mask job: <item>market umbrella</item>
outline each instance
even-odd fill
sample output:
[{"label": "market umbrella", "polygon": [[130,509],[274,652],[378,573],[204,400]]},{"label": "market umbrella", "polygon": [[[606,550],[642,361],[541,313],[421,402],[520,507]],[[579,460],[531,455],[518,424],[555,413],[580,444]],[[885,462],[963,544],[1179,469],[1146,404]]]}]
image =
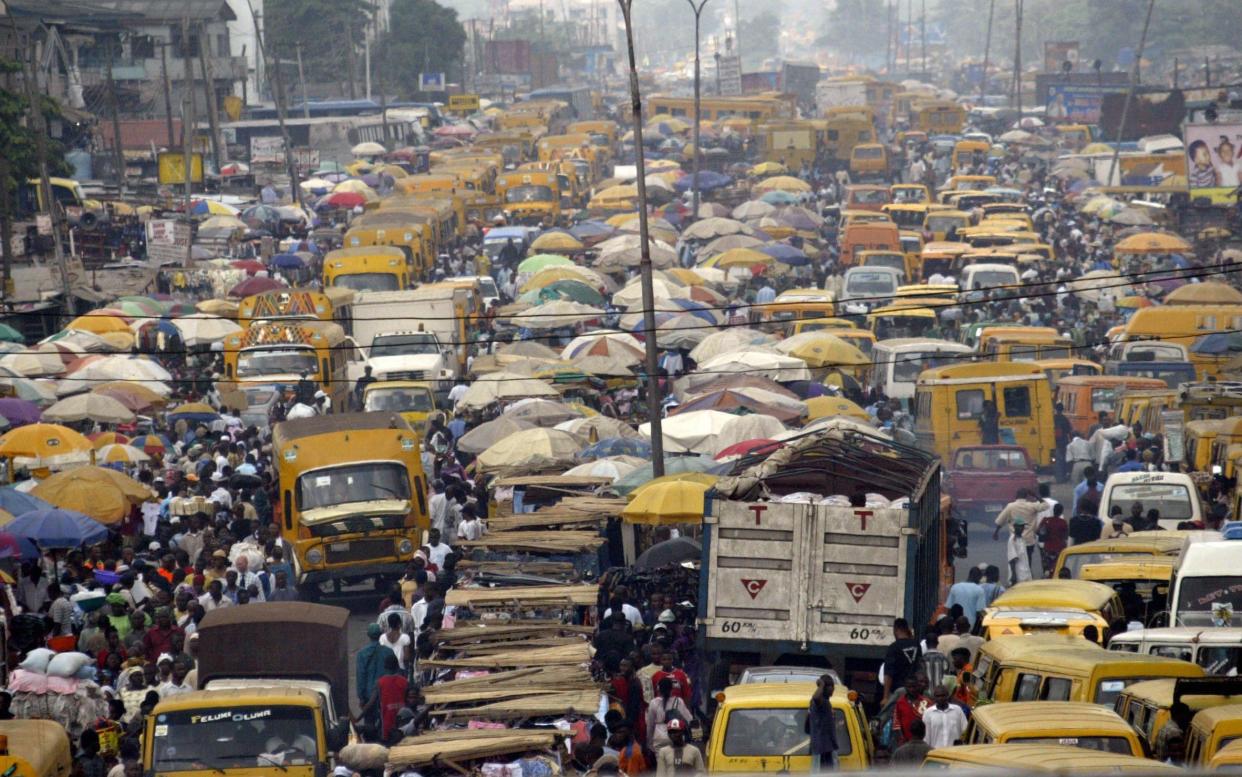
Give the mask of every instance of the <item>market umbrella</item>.
[{"label": "market umbrella", "polygon": [[742,412],[769,415],[785,422],[791,422],[807,415],[807,407],[802,401],[787,398],[783,395],[761,389],[749,388],[725,389],[689,396],[674,410],[670,412],[670,416],[701,410],[717,410],[733,413]]},{"label": "market umbrella", "polygon": [[711,259],[711,266],[722,268],[751,267],[758,265],[769,265],[775,261],[775,257],[756,249],[746,248],[732,248]]},{"label": "market umbrella", "polygon": [[15,397],[0,398],[0,416],[7,420],[10,425],[15,427],[30,424],[37,423],[40,419],[42,412],[41,408],[35,403]]},{"label": "market umbrella", "polygon": [[1149,213],[1144,209],[1130,207],[1132,208],[1126,208],[1107,217],[1108,221],[1115,225],[1136,226],[1149,226],[1155,224]]},{"label": "market umbrella", "polygon": [[107,314],[102,314],[96,311],[77,317],[65,329],[76,329],[98,334],[103,334],[109,332],[129,332],[129,323],[119,316]]},{"label": "market umbrella", "polygon": [[91,388],[92,393],[106,395],[118,401],[127,408],[136,413],[144,413],[165,404],[167,400],[147,384],[122,381],[114,381]]},{"label": "market umbrella", "polygon": [[741,372],[768,377],[779,382],[811,379],[805,360],[783,354],[759,350],[753,347],[748,349],[723,354],[699,365],[700,371],[705,373],[734,372]]},{"label": "market umbrella", "polygon": [[611,437],[620,437],[637,439],[642,437],[638,431],[624,421],[601,414],[593,416],[577,418],[557,424],[554,428],[575,434],[586,440],[600,440]]},{"label": "market umbrella", "polygon": [[752,175],[761,177],[787,174],[789,171],[787,167],[779,162],[770,161],[766,161],[753,166],[750,171]]},{"label": "market umbrella", "polygon": [[172,447],[170,442],[164,436],[157,434],[147,434],[132,439],[129,444],[151,455],[160,454],[164,453],[167,449]]},{"label": "market umbrella", "polygon": [[808,419],[813,420],[834,416],[844,416],[870,422],[871,417],[864,409],[850,400],[842,397],[826,396],[816,396],[805,401],[808,411]]},{"label": "market umbrella", "polygon": [[581,417],[581,413],[564,403],[541,398],[528,398],[515,402],[506,408],[502,415],[538,426],[545,427],[553,427],[560,423]]},{"label": "market umbrella", "polygon": [[216,216],[230,216],[237,217],[239,210],[220,201],[208,199],[199,199],[191,201],[190,211],[192,215],[201,216],[205,215]]},{"label": "market umbrella", "polygon": [[374,156],[381,156],[388,153],[386,147],[377,142],[371,141],[357,143],[350,149],[350,153],[357,157]]},{"label": "market umbrella", "polygon": [[247,279],[236,285],[228,293],[231,297],[242,298],[286,287],[281,281],[268,277],[255,276]]},{"label": "market umbrella", "polygon": [[574,359],[587,356],[610,356],[623,359],[634,357],[640,359],[645,358],[645,348],[642,342],[629,333],[612,330],[599,330],[576,337],[568,343],[559,355],[561,359]]},{"label": "market umbrella", "polygon": [[[127,381],[148,384],[157,383],[166,384],[172,381],[172,376],[163,366],[153,360],[135,356],[114,355],[100,357],[71,372],[69,380],[61,382],[63,386],[71,390],[80,389],[84,381]],[[151,385],[152,390],[158,391],[159,387]],[[63,389],[61,393],[71,393]]]},{"label": "market umbrella", "polygon": [[752,187],[752,191],[763,193],[774,191],[781,191],[793,193],[804,193],[812,191],[810,185],[803,180],[790,176],[774,176],[759,182]]},{"label": "market umbrella", "polygon": [[16,486],[0,487],[0,509],[15,516],[36,510],[52,509],[52,505],[44,500],[23,491],[18,490]]},{"label": "market umbrella", "polygon": [[574,435],[559,430],[543,428],[534,428],[514,433],[494,444],[478,455],[476,461],[479,471],[516,470],[533,471],[571,464],[583,443]]},{"label": "market umbrella", "polygon": [[241,331],[241,327],[229,319],[203,313],[197,313],[172,320],[172,324],[177,330],[186,346],[192,346],[212,343],[221,341],[230,335]]},{"label": "market umbrella", "polygon": [[631,437],[606,437],[588,446],[579,453],[577,458],[584,461],[594,459],[599,459],[616,456],[627,455],[649,460],[651,456],[651,443],[646,439]]},{"label": "market umbrella", "polygon": [[241,211],[239,218],[249,227],[256,228],[266,225],[276,226],[280,221],[280,215],[278,210],[272,206],[259,204],[251,206]]},{"label": "market umbrella", "polygon": [[564,256],[552,254],[535,254],[522,261],[518,266],[517,271],[521,274],[534,274],[549,267],[564,266],[570,266],[574,265],[573,260]]},{"label": "market umbrella", "polygon": [[735,234],[752,235],[755,230],[742,222],[733,219],[717,218],[709,218],[694,223],[681,234],[684,239],[699,240],[707,241],[718,237]]},{"label": "market umbrella", "polygon": [[362,192],[346,191],[335,191],[316,202],[316,209],[351,210],[365,205],[369,202],[376,200],[377,196],[373,193],[369,195]]},{"label": "market umbrella", "polygon": [[502,415],[470,430],[457,440],[457,449],[472,454],[478,454],[500,441],[518,432],[536,428],[533,423],[508,416]]},{"label": "market umbrella", "polygon": [[[717,450],[713,441],[736,416],[716,410],[700,410],[667,417],[663,420],[662,425],[664,448],[665,452],[676,453]],[[643,435],[649,438],[651,434],[651,423],[640,424],[639,430]]]},{"label": "market umbrella", "polygon": [[11,387],[17,398],[23,399],[41,405],[50,405],[56,401],[55,387],[50,384],[23,377],[6,377],[0,379],[0,385]]},{"label": "market umbrella", "polygon": [[577,326],[598,318],[605,313],[602,309],[567,300],[555,300],[529,309],[509,319],[513,325],[532,330],[543,330]]},{"label": "market umbrella", "polygon": [[106,431],[88,435],[88,439],[90,439],[93,446],[97,451],[107,445],[121,445],[130,443],[130,438],[122,433],[114,431]]},{"label": "market umbrella", "polygon": [[765,192],[760,198],[760,201],[774,205],[787,205],[799,202],[799,198],[796,195],[786,191],[777,190]]},{"label": "market umbrella", "polygon": [[[724,471],[728,467],[716,461],[711,456],[695,454],[682,456],[666,456],[664,461],[665,477],[669,479],[690,474],[708,474]],[[653,464],[647,463],[621,478],[614,483],[612,489],[622,495],[626,495],[643,485],[653,481]]]},{"label": "market umbrella", "polygon": [[558,251],[573,252],[582,250],[585,246],[580,240],[568,232],[559,230],[545,232],[537,237],[530,245],[531,250],[537,252],[554,252]]},{"label": "market umbrella", "polygon": [[751,200],[743,203],[734,208],[731,214],[734,219],[743,220],[757,220],[775,213],[777,209],[774,205],[760,200]]},{"label": "market umbrella", "polygon": [[700,562],[702,558],[702,548],[698,541],[689,537],[679,536],[654,544],[636,558],[633,567],[638,570],[655,570],[672,565],[690,562]]},{"label": "market umbrella", "polygon": [[129,423],[135,420],[135,414],[117,400],[104,394],[84,393],[68,397],[57,402],[43,412],[43,419],[55,423],[70,423],[90,420],[98,423],[115,424]]},{"label": "market umbrella", "polygon": [[62,509],[75,511],[88,516],[101,523],[109,525],[120,522],[130,513],[132,506],[154,497],[153,492],[129,476],[105,467],[78,467],[51,475],[32,489],[32,494]]},{"label": "market umbrella", "polygon": [[1206,281],[1198,283],[1190,283],[1182,286],[1166,295],[1164,299],[1164,304],[1169,305],[1242,305],[1242,292],[1234,287],[1219,281]]},{"label": "market umbrella", "polygon": [[71,549],[100,542],[107,538],[108,530],[104,525],[79,512],[53,508],[35,510],[18,515],[14,520],[5,526],[5,533],[31,543],[41,549]]},{"label": "market umbrella", "polygon": [[0,324],[0,341],[16,343],[23,343],[25,339],[21,333],[12,327],[6,324]]},{"label": "market umbrella", "polygon": [[[707,192],[727,187],[734,181],[730,176],[709,170],[699,172],[697,176],[700,191]],[[674,184],[674,188],[679,192],[687,192],[693,190],[693,182],[696,178],[695,174],[690,174],[678,179]]]},{"label": "market umbrella", "polygon": [[608,356],[586,356],[573,362],[573,366],[583,374],[604,377],[633,377],[632,367],[638,364],[640,360],[624,359]]},{"label": "market umbrella", "polygon": [[50,468],[75,463],[88,462],[93,448],[90,440],[76,431],[60,425],[48,423],[36,423],[15,428],[0,436],[0,457],[30,460],[28,465],[34,468],[46,467]]},{"label": "market umbrella", "polygon": [[606,301],[604,295],[583,281],[563,280],[550,284],[537,292],[531,292],[545,299],[549,298],[553,299],[558,298],[596,307],[604,305]]},{"label": "market umbrella", "polygon": [[1141,254],[1162,254],[1187,253],[1193,250],[1192,246],[1184,239],[1176,235],[1158,232],[1145,232],[1129,236],[1118,242],[1114,247],[1114,253]]},{"label": "market umbrella", "polygon": [[759,247],[758,251],[771,257],[784,264],[791,266],[803,266],[811,263],[811,259],[800,249],[784,243],[776,243]]},{"label": "market umbrella", "polygon": [[705,495],[712,485],[692,480],[672,480],[660,482],[654,481],[635,490],[630,501],[622,511],[622,519],[628,523],[651,525],[662,525],[700,522],[704,515]]},{"label": "market umbrella", "polygon": [[764,438],[758,438],[743,441],[733,444],[719,451],[714,458],[720,461],[729,461],[751,455],[761,455],[773,452],[784,445],[781,441]]},{"label": "market umbrella", "polygon": [[701,363],[726,353],[743,349],[747,346],[771,343],[772,335],[758,330],[742,327],[732,327],[727,329],[712,332],[699,343],[690,353],[691,358],[697,363]]},{"label": "market umbrella", "polygon": [[[641,259],[641,239],[637,235],[623,234],[596,245],[598,253],[594,266],[604,271],[613,272],[639,266]],[[649,248],[648,252],[653,266],[657,268],[668,268],[676,266],[678,259],[676,249],[668,243],[654,238],[648,241]]]},{"label": "market umbrella", "polygon": [[583,462],[568,470],[563,474],[568,477],[593,477],[608,478],[614,481],[643,465],[646,460],[640,457],[621,455]]},{"label": "market umbrella", "polygon": [[209,405],[201,402],[193,402],[183,404],[168,411],[167,416],[168,420],[173,423],[183,419],[190,422],[210,423],[220,419],[219,412]]},{"label": "market umbrella", "polygon": [[844,340],[821,330],[794,335],[776,344],[775,348],[785,354],[801,359],[811,368],[865,365],[869,363],[869,358],[856,347]]},{"label": "market umbrella", "polygon": [[473,381],[458,404],[465,408],[483,408],[495,402],[532,397],[546,397],[559,399],[561,395],[553,386],[545,381],[534,379],[517,373],[502,371],[482,376]]},{"label": "market umbrella", "polygon": [[605,223],[587,220],[579,223],[570,228],[569,233],[581,241],[588,242],[595,242],[610,237],[616,232],[615,228]]},{"label": "market umbrella", "polygon": [[700,263],[708,257],[723,253],[729,250],[741,248],[758,248],[765,245],[765,241],[751,235],[739,234],[721,236],[705,244],[696,255]]}]

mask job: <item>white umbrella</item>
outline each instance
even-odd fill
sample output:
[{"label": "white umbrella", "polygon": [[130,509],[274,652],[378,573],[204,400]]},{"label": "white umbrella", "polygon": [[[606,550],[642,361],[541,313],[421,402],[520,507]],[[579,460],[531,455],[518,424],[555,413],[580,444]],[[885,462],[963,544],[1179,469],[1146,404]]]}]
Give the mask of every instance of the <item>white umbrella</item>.
[{"label": "white umbrella", "polygon": [[734,219],[741,220],[758,219],[773,214],[776,210],[775,206],[761,200],[752,200],[743,203],[732,210],[732,216]]},{"label": "white umbrella", "polygon": [[759,414],[733,415],[733,420],[726,423],[714,439],[710,441],[712,455],[737,443],[757,439],[771,439],[776,435],[785,431],[786,427],[774,416]]},{"label": "white umbrella", "polygon": [[[710,450],[713,454],[720,449],[715,447],[714,438],[737,416],[716,410],[699,410],[679,414],[663,419],[662,424],[665,451],[673,453],[704,452]],[[651,423],[645,423],[639,426],[639,431],[647,438],[651,438]]]},{"label": "white umbrella", "polygon": [[382,144],[375,142],[363,142],[351,147],[351,153],[355,156],[375,156],[387,154],[387,150]]},{"label": "white umbrella", "polygon": [[761,344],[771,344],[773,335],[757,330],[743,327],[727,329],[710,333],[690,352],[691,358],[697,363],[702,363],[723,354],[744,349],[749,346]]},{"label": "white umbrella", "polygon": [[[638,307],[642,306],[642,288],[639,278],[635,280],[612,295],[612,305],[623,308]],[[655,300],[666,300],[681,297],[686,293],[682,288],[665,280],[652,278],[653,295]]]},{"label": "white umbrella", "polygon": [[187,346],[218,342],[230,335],[241,331],[241,327],[231,320],[203,313],[199,313],[175,319],[171,323],[181,334],[183,340]]},{"label": "white umbrella", "polygon": [[86,393],[62,399],[43,411],[42,417],[44,421],[56,423],[71,423],[87,420],[103,423],[117,424],[135,421],[135,415],[117,400],[104,394]]},{"label": "white umbrella", "polygon": [[774,352],[753,348],[723,354],[698,365],[702,373],[725,372],[741,372],[760,375],[779,382],[785,382],[812,379],[804,360]]},{"label": "white umbrella", "polygon": [[582,441],[570,433],[548,428],[535,428],[514,433],[496,443],[478,455],[476,460],[479,470],[483,472],[507,469],[525,470],[529,471],[559,466],[572,462],[575,456],[583,447]]},{"label": "white umbrella", "polygon": [[609,352],[632,351],[638,354],[645,354],[645,344],[631,334],[617,330],[596,330],[579,335],[570,341],[561,352],[560,358],[568,360],[580,357],[588,350],[603,340],[612,341],[609,345],[616,345],[616,349],[609,348]]},{"label": "white umbrella", "polygon": [[556,300],[529,309],[511,318],[510,322],[516,326],[533,330],[544,330],[575,326],[600,317],[605,313],[602,309],[569,300]]},{"label": "white umbrella", "polygon": [[550,383],[512,372],[501,371],[476,378],[458,403],[459,407],[474,408],[483,408],[495,402],[530,397],[541,397],[560,398],[560,394]]},{"label": "white umbrella", "polygon": [[647,464],[646,460],[633,456],[622,455],[604,458],[578,465],[563,473],[565,476],[600,477],[606,477],[614,481]]},{"label": "white umbrella", "polygon": [[561,402],[532,397],[519,400],[506,408],[501,415],[543,427],[554,427],[563,422],[581,417],[581,413]]},{"label": "white umbrella", "polygon": [[602,415],[583,418],[577,418],[557,424],[554,428],[572,433],[588,440],[593,439],[598,440],[610,437],[637,438],[641,436],[633,427],[617,419]]},{"label": "white umbrella", "polygon": [[683,231],[682,235],[683,239],[708,240],[727,235],[738,234],[753,235],[753,228],[737,220],[716,217],[706,219],[696,222]]},{"label": "white umbrella", "polygon": [[[623,234],[600,243],[597,247],[600,256],[594,263],[596,267],[609,271],[639,266],[641,259],[641,238],[637,235]],[[675,266],[678,259],[677,252],[673,246],[660,240],[651,239],[648,244],[653,267],[664,268]]]},{"label": "white umbrella", "polygon": [[20,376],[29,377],[52,375],[57,375],[64,372],[64,365],[59,356],[54,353],[32,350],[28,350],[23,352],[7,354],[0,358],[0,366]]},{"label": "white umbrella", "polygon": [[104,382],[116,380],[124,380],[147,384],[153,382],[169,383],[173,380],[171,374],[159,364],[148,359],[117,355],[104,357],[86,365],[72,374],[69,380],[62,381],[58,389],[59,394],[69,394],[81,390],[84,382],[95,381]]}]

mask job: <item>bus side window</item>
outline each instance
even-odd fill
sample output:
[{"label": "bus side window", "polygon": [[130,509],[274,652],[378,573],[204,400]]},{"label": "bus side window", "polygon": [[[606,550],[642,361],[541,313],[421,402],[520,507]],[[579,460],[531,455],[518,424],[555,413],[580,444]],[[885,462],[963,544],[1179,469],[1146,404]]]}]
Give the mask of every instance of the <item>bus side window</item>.
[{"label": "bus side window", "polygon": [[984,392],[980,389],[969,389],[956,391],[956,412],[958,420],[977,418],[982,415],[984,396]]},{"label": "bus side window", "polygon": [[1049,678],[1045,684],[1040,698],[1043,700],[1052,700],[1067,701],[1070,699],[1071,687],[1071,681],[1064,678]]},{"label": "bus side window", "polygon": [[1028,386],[1003,388],[1004,412],[1007,417],[1031,417],[1030,390]]},{"label": "bus side window", "polygon": [[284,490],[283,507],[285,529],[290,532],[293,526],[292,519],[293,507],[292,492],[289,490]]},{"label": "bus side window", "polygon": [[1030,701],[1037,700],[1039,692],[1041,676],[1033,674],[1020,674],[1018,679],[1013,701]]}]

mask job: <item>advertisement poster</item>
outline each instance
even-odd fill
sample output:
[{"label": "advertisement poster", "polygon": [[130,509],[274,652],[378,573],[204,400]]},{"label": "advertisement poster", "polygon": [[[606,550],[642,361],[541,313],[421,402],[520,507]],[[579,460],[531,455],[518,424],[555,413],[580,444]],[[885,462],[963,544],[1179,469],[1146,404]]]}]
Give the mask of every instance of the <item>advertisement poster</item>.
[{"label": "advertisement poster", "polygon": [[1088,87],[1072,85],[1053,85],[1048,87],[1048,100],[1046,108],[1046,116],[1051,123],[1068,123],[1095,124],[1099,122],[1103,100],[1106,93],[1124,90],[1095,87]]},{"label": "advertisement poster", "polygon": [[1242,124],[1227,124],[1217,123],[1186,125],[1184,136],[1186,147],[1186,166],[1191,198],[1208,198],[1215,204],[1232,204],[1234,200],[1233,191],[1238,188],[1242,166],[1238,162],[1239,148],[1242,144]]},{"label": "advertisement poster", "polygon": [[1067,61],[1076,66],[1079,59],[1079,41],[1045,41],[1044,46],[1044,72],[1049,73],[1062,72],[1063,63]]}]

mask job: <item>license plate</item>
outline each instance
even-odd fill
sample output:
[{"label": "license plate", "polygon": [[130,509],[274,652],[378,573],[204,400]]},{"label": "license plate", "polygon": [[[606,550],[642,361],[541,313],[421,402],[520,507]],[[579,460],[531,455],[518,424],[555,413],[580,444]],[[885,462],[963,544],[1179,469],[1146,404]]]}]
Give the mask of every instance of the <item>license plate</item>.
[{"label": "license plate", "polygon": [[984,509],[987,511],[1000,511],[1004,509],[1004,505],[998,503],[996,504],[986,504]]},{"label": "license plate", "polygon": [[336,552],[344,552],[349,550],[350,546],[350,542],[336,542],[329,545],[329,550]]}]

